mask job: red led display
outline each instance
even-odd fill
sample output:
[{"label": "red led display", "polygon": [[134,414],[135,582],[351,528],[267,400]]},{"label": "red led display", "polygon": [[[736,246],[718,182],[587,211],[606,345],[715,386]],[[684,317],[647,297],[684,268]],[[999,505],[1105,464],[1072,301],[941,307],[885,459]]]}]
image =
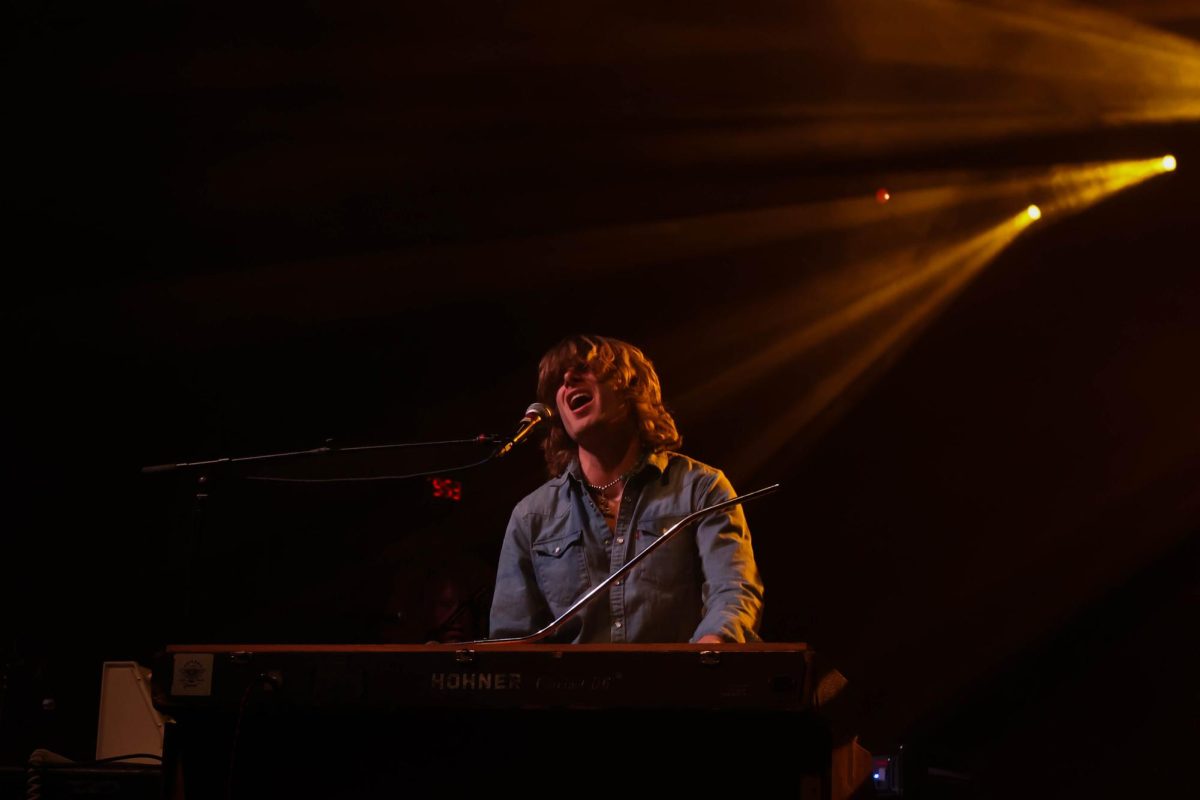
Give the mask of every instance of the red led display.
[{"label": "red led display", "polygon": [[460,482],[449,478],[431,478],[430,482],[432,489],[432,495],[434,498],[450,500],[456,502],[461,500],[462,494],[462,486]]}]

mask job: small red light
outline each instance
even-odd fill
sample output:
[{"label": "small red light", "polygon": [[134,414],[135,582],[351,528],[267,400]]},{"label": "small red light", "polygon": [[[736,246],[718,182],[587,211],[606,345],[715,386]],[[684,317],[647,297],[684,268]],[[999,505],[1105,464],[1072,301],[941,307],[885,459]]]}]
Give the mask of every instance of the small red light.
[{"label": "small red light", "polygon": [[462,487],[461,483],[453,479],[445,478],[430,478],[433,498],[445,499],[457,502],[461,500],[462,494]]},{"label": "small red light", "polygon": [[891,196],[889,192],[886,188],[879,188],[875,194],[875,198],[878,203],[883,204],[889,201]]}]

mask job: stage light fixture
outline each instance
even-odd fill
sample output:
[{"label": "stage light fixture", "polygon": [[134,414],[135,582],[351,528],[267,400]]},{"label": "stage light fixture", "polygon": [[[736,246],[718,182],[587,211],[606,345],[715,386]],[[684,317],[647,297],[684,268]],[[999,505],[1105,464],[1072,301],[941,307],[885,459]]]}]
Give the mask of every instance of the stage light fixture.
[{"label": "stage light fixture", "polygon": [[1026,213],[1031,220],[1037,220],[1042,216],[1042,212],[1038,205],[1032,204],[1026,209]]}]

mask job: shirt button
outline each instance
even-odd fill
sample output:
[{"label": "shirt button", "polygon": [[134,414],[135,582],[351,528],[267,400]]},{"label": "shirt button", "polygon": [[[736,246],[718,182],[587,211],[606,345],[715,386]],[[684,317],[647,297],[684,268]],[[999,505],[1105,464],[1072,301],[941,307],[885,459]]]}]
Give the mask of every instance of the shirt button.
[{"label": "shirt button", "polygon": [[619,545],[624,543],[624,537],[617,537],[616,542]]},{"label": "shirt button", "polygon": [[608,544],[609,546],[611,542],[611,538],[605,538],[603,543],[607,546]]},{"label": "shirt button", "polygon": [[617,586],[621,585],[622,582],[621,579],[618,579],[614,581],[614,585]]},{"label": "shirt button", "polygon": [[615,627],[617,628],[621,628],[623,623],[620,619],[619,619],[615,621],[614,626]]},{"label": "shirt button", "polygon": [[561,550],[561,548],[560,546],[556,546],[554,549],[554,553],[558,554]]}]

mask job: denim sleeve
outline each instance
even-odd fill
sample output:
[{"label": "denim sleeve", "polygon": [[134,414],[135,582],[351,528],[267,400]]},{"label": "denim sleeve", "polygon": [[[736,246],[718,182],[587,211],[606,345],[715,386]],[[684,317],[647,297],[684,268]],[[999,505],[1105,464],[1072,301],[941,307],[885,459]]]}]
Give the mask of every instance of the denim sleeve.
[{"label": "denim sleeve", "polygon": [[519,509],[512,512],[498,562],[495,589],[490,613],[489,638],[517,637],[527,635],[541,628],[551,620],[550,611],[536,582],[531,559],[530,530],[525,523],[526,517]]},{"label": "denim sleeve", "polygon": [[[764,589],[757,568],[744,512],[738,504],[726,512],[708,516],[697,523],[696,540],[704,577],[703,593],[703,618],[693,634],[692,642],[707,634],[716,634],[731,642],[761,641],[758,630],[761,620]],[[696,500],[697,507],[706,506],[734,497],[736,493],[723,473],[718,472],[711,484]]]}]

